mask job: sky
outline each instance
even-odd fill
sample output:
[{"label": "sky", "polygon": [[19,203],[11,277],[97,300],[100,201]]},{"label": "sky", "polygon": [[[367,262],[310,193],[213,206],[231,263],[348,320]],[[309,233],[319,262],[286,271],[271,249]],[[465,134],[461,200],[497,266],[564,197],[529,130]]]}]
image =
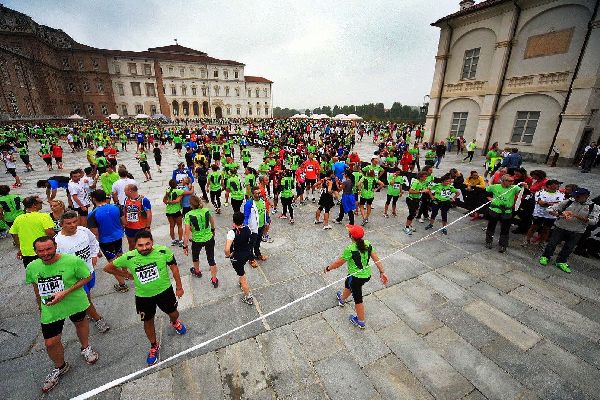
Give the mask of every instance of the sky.
[{"label": "sky", "polygon": [[421,105],[431,86],[440,28],[429,26],[432,22],[459,9],[459,0],[388,0],[348,1],[230,0],[145,1],[107,0],[84,1],[78,0],[46,0],[4,1],[4,5],[28,15],[41,24],[61,29],[78,42],[100,48],[140,51],[148,48],[173,44],[176,37],[179,44],[206,52],[210,56],[245,63],[245,74],[263,76],[273,81],[273,106],[302,109],[328,105],[356,105],[382,101],[388,109],[395,100],[408,105]]}]

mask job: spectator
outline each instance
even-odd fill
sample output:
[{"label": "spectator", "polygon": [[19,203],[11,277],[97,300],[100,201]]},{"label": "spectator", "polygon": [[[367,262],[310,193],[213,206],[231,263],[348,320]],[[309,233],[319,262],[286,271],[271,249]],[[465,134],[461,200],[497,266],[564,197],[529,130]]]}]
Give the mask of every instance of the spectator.
[{"label": "spectator", "polygon": [[594,165],[595,165],[595,161],[599,153],[599,150],[597,145],[594,141],[585,149],[581,163],[582,168],[581,173],[589,173]]},{"label": "spectator", "polygon": [[507,168],[510,175],[517,169],[521,167],[522,163],[522,156],[518,152],[518,148],[512,148],[507,156],[503,158],[501,165],[502,166]]}]

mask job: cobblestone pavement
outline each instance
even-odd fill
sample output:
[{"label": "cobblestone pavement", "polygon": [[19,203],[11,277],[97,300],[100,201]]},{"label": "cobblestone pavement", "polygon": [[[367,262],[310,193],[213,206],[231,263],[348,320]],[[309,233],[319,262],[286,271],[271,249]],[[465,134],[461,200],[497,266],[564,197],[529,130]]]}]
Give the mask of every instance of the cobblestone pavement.
[{"label": "cobblestone pavement", "polygon": [[[449,236],[436,235],[402,251],[397,250],[423,236],[423,224],[416,223],[418,230],[411,238],[400,232],[407,211],[401,202],[398,218],[384,219],[381,215],[385,196],[378,193],[366,235],[382,258],[391,281],[385,289],[376,278],[366,284],[367,330],[356,330],[348,321],[352,305],[336,307],[334,287],[185,356],[164,368],[112,389],[97,397],[111,399],[239,399],[430,399],[599,398],[600,388],[600,267],[597,261],[576,257],[572,258],[573,273],[568,275],[551,266],[541,268],[535,261],[541,249],[520,247],[521,237],[514,237],[506,254],[483,248],[483,222],[462,221],[451,227]],[[224,237],[231,220],[230,208],[217,218],[217,261],[221,286],[214,290],[206,277],[199,279],[190,277],[191,260],[175,248],[186,293],[180,302],[181,318],[190,328],[186,336],[177,336],[159,311],[157,321],[163,359],[236,327],[344,276],[343,268],[325,276],[321,272],[324,266],[338,256],[348,241],[342,224],[327,232],[313,225],[315,206],[297,207],[295,226],[275,218],[271,232],[274,242],[263,246],[270,258],[257,269],[246,269],[257,304],[251,307],[242,303],[235,273],[223,256]],[[41,384],[51,365],[44,349],[33,292],[25,283],[22,263],[15,259],[15,250],[8,239],[0,242],[0,399],[38,399]],[[69,398],[144,367],[148,344],[134,309],[133,292],[116,293],[112,290],[113,278],[100,271],[93,294],[96,306],[113,329],[101,335],[91,326],[91,344],[101,353],[97,365],[87,366],[80,356],[73,325],[67,321],[63,337],[67,358],[73,368],[47,398]],[[161,199],[170,174],[153,170],[154,181],[140,184],[141,192],[152,200],[155,215],[153,230],[157,243],[168,244],[168,228]],[[600,186],[597,174],[580,174],[576,169],[546,168],[551,175],[567,182],[585,183],[597,194]],[[34,187],[36,180],[50,175],[35,158],[36,172],[21,174],[26,185],[17,192],[27,195],[42,192]],[[85,166],[82,153],[65,155],[67,167]],[[442,163],[442,172],[454,165],[467,172],[469,168],[452,155]],[[138,178],[142,174],[130,152],[120,156]],[[164,172],[174,169],[178,156],[164,151]],[[365,142],[357,145],[363,158],[372,154],[373,145]],[[450,221],[464,215],[461,211],[452,210]],[[10,182],[9,175],[1,175],[0,183]],[[481,157],[471,165],[483,165]],[[207,269],[201,254],[201,265]]]}]

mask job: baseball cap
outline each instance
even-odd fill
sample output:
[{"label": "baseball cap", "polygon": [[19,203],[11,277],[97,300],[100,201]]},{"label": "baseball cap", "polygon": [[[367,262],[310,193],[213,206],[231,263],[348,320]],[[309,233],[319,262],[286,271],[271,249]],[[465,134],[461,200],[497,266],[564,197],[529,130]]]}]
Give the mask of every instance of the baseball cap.
[{"label": "baseball cap", "polygon": [[364,228],[358,225],[353,225],[347,224],[346,227],[352,238],[356,239],[360,239],[364,237]]},{"label": "baseball cap", "polygon": [[589,195],[590,193],[590,191],[589,190],[585,188],[580,187],[573,191],[572,196],[574,197],[584,195]]}]

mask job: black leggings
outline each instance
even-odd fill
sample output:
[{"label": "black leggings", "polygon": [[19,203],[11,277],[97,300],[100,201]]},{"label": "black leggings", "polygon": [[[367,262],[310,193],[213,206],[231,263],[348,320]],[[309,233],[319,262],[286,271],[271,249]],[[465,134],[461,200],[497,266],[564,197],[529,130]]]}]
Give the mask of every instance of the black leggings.
[{"label": "black leggings", "polygon": [[473,158],[474,154],[474,151],[467,151],[467,156],[462,160],[464,161],[468,159],[469,159],[469,162],[471,162]]},{"label": "black leggings", "polygon": [[414,220],[419,208],[420,200],[411,198],[406,198],[406,203],[408,207],[409,214],[407,218],[407,220],[411,221]]},{"label": "black leggings", "polygon": [[211,189],[210,194],[210,198],[211,202],[215,208],[220,209],[221,207],[221,190],[213,191]]},{"label": "black leggings", "polygon": [[386,205],[389,205],[390,203],[391,202],[393,206],[396,206],[397,202],[399,198],[399,196],[393,196],[388,194],[387,196]]},{"label": "black leggings", "polygon": [[[337,221],[342,221],[344,217],[344,210],[343,203],[340,203],[340,211],[338,216]],[[349,223],[352,225],[354,225],[354,212],[352,211],[350,211],[347,213],[349,217]]]},{"label": "black leggings", "polygon": [[294,218],[293,212],[292,201],[293,197],[285,198],[286,197],[281,197],[281,202],[283,210],[282,211],[283,215],[287,215],[288,210],[291,218]]},{"label": "black leggings", "polygon": [[205,201],[208,201],[208,196],[206,190],[206,185],[207,181],[205,178],[204,180],[200,180],[198,181],[200,188],[202,192],[202,196]]},{"label": "black leggings", "polygon": [[431,220],[435,220],[439,210],[440,211],[441,209],[442,222],[447,223],[448,210],[450,209],[450,202],[448,201],[442,202],[438,202],[434,201],[431,205]]},{"label": "black leggings", "polygon": [[234,212],[240,212],[243,201],[243,199],[238,200],[234,199],[231,199],[231,204]]},{"label": "black leggings", "polygon": [[216,265],[214,254],[215,241],[214,237],[209,240],[205,242],[199,242],[191,241],[192,247],[191,245],[192,255],[192,261],[195,262],[199,261],[199,255],[202,248],[204,247],[206,252],[206,257],[208,265],[212,266]]},{"label": "black leggings", "polygon": [[360,278],[352,276],[348,276],[345,281],[345,288],[350,290],[352,294],[355,304],[363,304],[362,286],[371,279],[369,278]]},{"label": "black leggings", "polygon": [[417,216],[415,217],[419,218],[422,217],[429,218],[429,205],[431,201],[429,195],[424,194],[421,198],[420,205]]}]

